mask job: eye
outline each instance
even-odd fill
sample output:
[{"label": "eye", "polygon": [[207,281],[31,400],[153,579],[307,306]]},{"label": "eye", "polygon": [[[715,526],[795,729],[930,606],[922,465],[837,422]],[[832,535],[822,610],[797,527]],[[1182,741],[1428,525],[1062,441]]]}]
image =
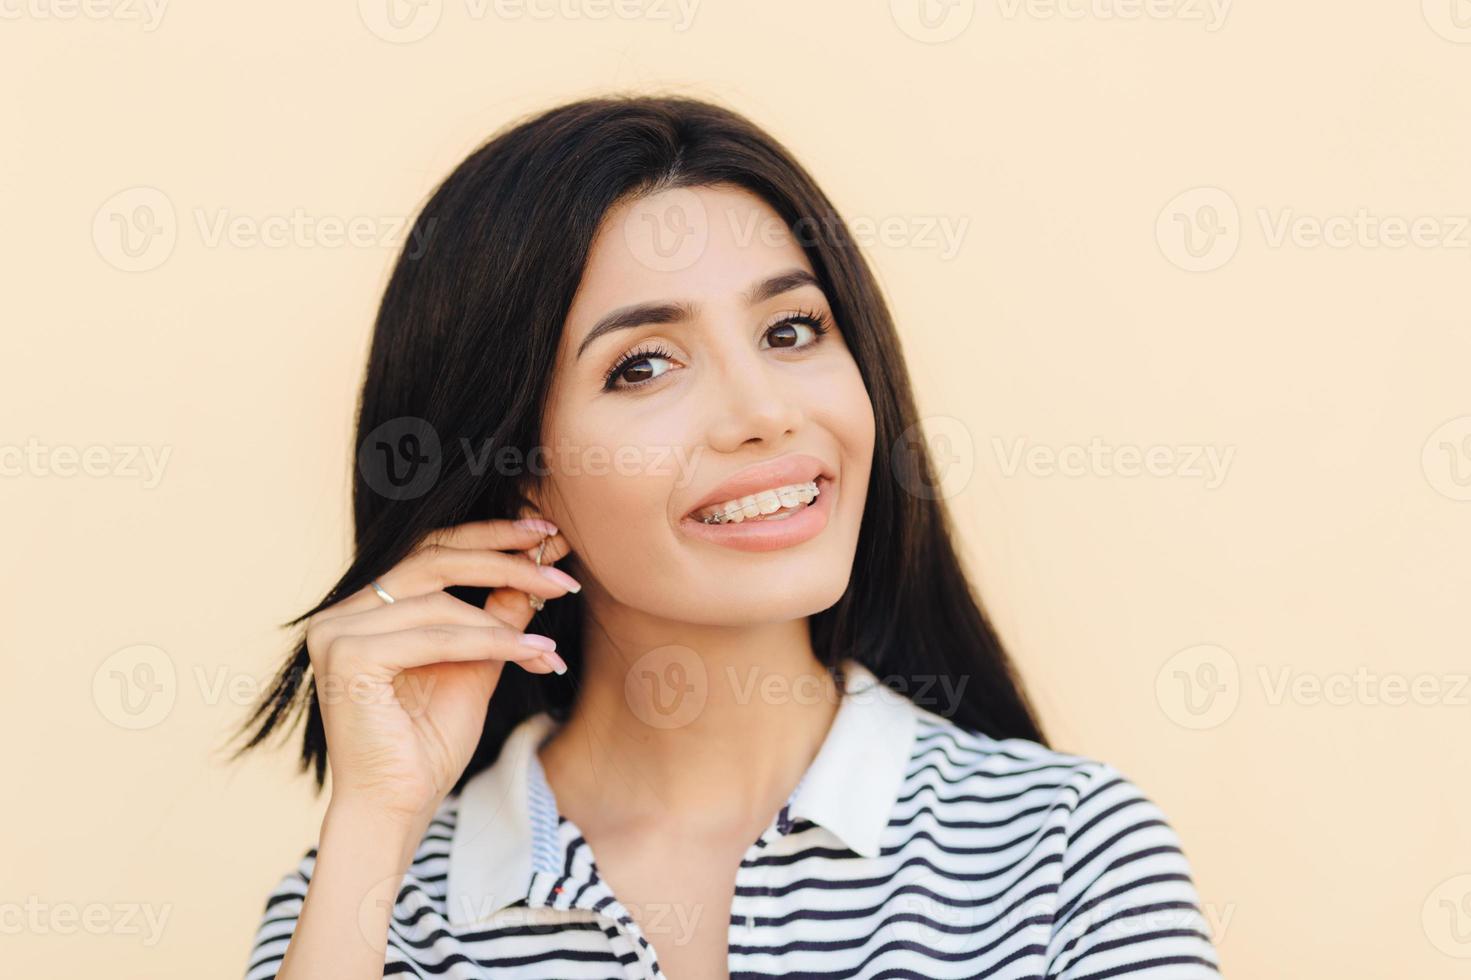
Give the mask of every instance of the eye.
[{"label": "eye", "polygon": [[[802,310],[795,313],[785,315],[779,320],[768,328],[766,335],[781,339],[772,346],[785,348],[810,347],[816,345],[831,328],[825,313],[813,310]],[[799,345],[796,339],[799,326],[805,326],[813,332],[815,338],[809,343]]]},{"label": "eye", "polygon": [[[646,348],[639,348],[626,354],[618,360],[606,374],[603,380],[603,390],[607,391],[639,387],[648,383],[664,372],[653,373],[647,368],[642,366],[653,360],[669,360],[674,356],[660,345]],[[621,378],[630,382],[621,386],[615,383]],[[633,377],[624,377],[631,373]]]},{"label": "eye", "polygon": [[[652,362],[673,360],[674,355],[660,344],[637,348],[624,355],[605,373],[602,384],[603,391],[632,390],[649,384],[669,369],[653,370]],[[783,316],[767,328],[763,337],[774,338],[770,348],[791,349],[805,349],[815,346],[832,329],[828,316],[822,311],[804,309]],[[803,326],[812,332],[813,339],[806,343],[800,343],[800,330]]]}]

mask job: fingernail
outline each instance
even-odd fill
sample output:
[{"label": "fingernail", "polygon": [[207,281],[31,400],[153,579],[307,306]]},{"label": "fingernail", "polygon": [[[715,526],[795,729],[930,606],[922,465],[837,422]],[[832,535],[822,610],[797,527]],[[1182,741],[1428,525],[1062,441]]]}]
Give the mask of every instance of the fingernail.
[{"label": "fingernail", "polygon": [[532,633],[524,633],[517,639],[520,645],[526,646],[545,651],[555,651],[556,641],[548,636]]},{"label": "fingernail", "polygon": [[540,566],[539,570],[544,576],[566,588],[571,592],[575,593],[581,591],[581,585],[568,574],[553,566]]},{"label": "fingernail", "polygon": [[539,519],[522,519],[514,521],[515,526],[530,530],[534,530],[549,536],[558,534],[558,528],[553,524],[547,521]]},{"label": "fingernail", "polygon": [[543,653],[542,658],[553,671],[559,675],[566,673],[568,669],[567,664],[559,655],[554,652]]}]

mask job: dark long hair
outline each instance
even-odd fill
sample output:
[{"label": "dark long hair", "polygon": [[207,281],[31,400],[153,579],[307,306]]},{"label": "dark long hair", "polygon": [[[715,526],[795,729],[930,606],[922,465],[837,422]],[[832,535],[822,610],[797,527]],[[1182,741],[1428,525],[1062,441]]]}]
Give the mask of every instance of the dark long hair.
[{"label": "dark long hair", "polygon": [[[884,679],[916,680],[891,686],[910,696],[936,681],[959,693],[944,713],[957,724],[998,738],[1015,737],[1047,743],[1013,668],[955,553],[949,515],[937,491],[895,328],[871,271],[827,197],[784,147],[740,114],[704,101],[678,96],[615,95],[572,102],[514,123],[470,154],[431,194],[397,259],[379,307],[356,422],[357,465],[352,479],[356,553],[347,571],[316,606],[281,626],[291,628],[354,593],[404,558],[432,530],[472,520],[514,516],[527,501],[524,482],[475,462],[510,450],[524,461],[536,445],[563,326],[598,227],[609,207],[630,197],[669,189],[726,183],[756,194],[786,222],[808,257],[867,388],[875,416],[875,452],[852,576],[840,602],[808,618],[813,650],[831,672],[850,656]],[[554,636],[570,671],[563,676],[504,671],[491,701],[484,733],[454,791],[493,761],[514,725],[541,709],[566,718],[581,670],[582,597],[568,594],[535,614],[527,629]],[[327,750],[303,629],[301,639],[237,734],[249,737],[235,758],[306,716],[299,768],[313,770],[318,793],[325,783]],[[404,486],[373,457],[386,446],[406,450],[421,464],[417,476]],[[450,594],[480,605],[489,589],[453,586]]]}]

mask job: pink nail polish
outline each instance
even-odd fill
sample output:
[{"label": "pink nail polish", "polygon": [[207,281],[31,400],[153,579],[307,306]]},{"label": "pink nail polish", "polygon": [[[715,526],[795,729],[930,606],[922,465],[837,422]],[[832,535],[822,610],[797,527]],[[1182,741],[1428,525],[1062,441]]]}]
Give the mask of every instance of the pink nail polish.
[{"label": "pink nail polish", "polygon": [[559,655],[554,652],[548,652],[542,655],[542,659],[551,667],[553,671],[559,675],[565,674],[568,669],[567,664]]},{"label": "pink nail polish", "polygon": [[532,633],[523,633],[518,639],[518,644],[545,651],[555,651],[556,641],[552,638],[544,635]]},{"label": "pink nail polish", "polygon": [[545,577],[575,593],[581,591],[581,585],[568,574],[553,566],[542,566],[538,569]]},{"label": "pink nail polish", "polygon": [[539,519],[520,519],[513,522],[515,526],[526,529],[535,531],[550,536],[555,535],[559,533],[558,528],[553,524],[547,521]]}]

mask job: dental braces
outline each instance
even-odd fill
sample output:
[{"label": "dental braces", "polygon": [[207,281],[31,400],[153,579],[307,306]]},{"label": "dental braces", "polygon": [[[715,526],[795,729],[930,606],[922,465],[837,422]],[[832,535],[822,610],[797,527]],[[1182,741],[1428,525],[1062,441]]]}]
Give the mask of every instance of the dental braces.
[{"label": "dental braces", "polygon": [[[737,504],[736,506],[701,519],[702,524],[721,524],[732,523],[736,514],[743,513],[745,507]],[[812,500],[806,502],[803,507],[813,505],[821,492],[820,484],[814,489]],[[800,510],[800,507],[792,510]]]}]

